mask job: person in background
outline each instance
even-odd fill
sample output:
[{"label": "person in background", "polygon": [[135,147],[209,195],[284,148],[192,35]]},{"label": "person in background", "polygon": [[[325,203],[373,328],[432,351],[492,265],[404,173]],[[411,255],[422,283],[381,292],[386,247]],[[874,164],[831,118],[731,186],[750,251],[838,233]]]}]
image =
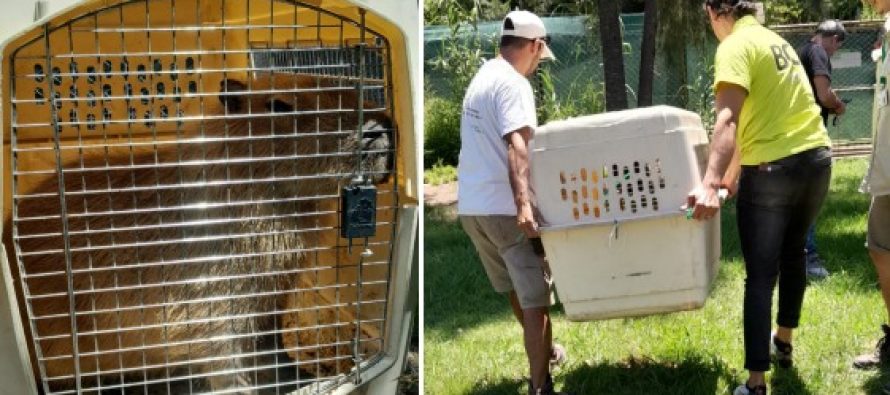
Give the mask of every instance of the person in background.
[{"label": "person in background", "polygon": [[[716,116],[708,163],[701,187],[690,193],[694,200],[693,219],[707,220],[718,214],[721,203],[718,192],[722,187],[736,192],[738,227],[746,274],[743,308],[745,367],[749,373],[748,380],[734,390],[734,395],[767,394],[765,372],[769,369],[771,345],[779,367],[792,367],[792,330],[798,326],[806,283],[804,243],[807,231],[812,224],[826,196],[831,174],[831,143],[797,53],[784,39],[760,25],[754,17],[756,7],[753,2],[741,0],[705,0],[704,8],[714,33],[720,42],[715,57],[715,76],[714,80]],[[771,336],[772,296],[778,280],[778,295],[777,331]]]},{"label": "person in background", "polygon": [[545,26],[539,17],[527,11],[512,11],[504,18],[498,56],[482,65],[467,89],[462,106],[461,129],[461,147],[458,166],[458,213],[461,224],[473,243],[491,283],[496,291],[507,294],[515,316],[523,328],[524,343],[530,370],[529,395],[562,394],[554,390],[549,368],[552,361],[565,360],[565,350],[552,343],[552,328],[549,309],[553,302],[550,279],[544,258],[537,254],[531,240],[539,236],[530,188],[529,146],[537,126],[536,109],[532,88],[527,78],[534,72],[542,59],[553,59]]},{"label": "person in background", "polygon": [[[829,113],[838,116],[845,114],[846,105],[831,87],[832,77],[832,65],[830,59],[841,46],[846,36],[846,30],[840,21],[834,20],[826,20],[819,24],[813,37],[797,50],[798,55],[806,73],[817,103],[821,109],[822,122],[827,128]],[[806,263],[807,275],[811,278],[820,279],[825,277],[829,274],[818,254],[815,238],[815,222],[807,232],[805,248],[806,252]]]},{"label": "person in background", "polygon": [[[872,262],[876,270],[886,310],[887,318],[890,319],[890,86],[888,82],[890,78],[890,36],[890,0],[865,0],[879,13],[884,15],[886,21],[880,37],[881,49],[877,55],[875,95],[873,111],[873,144],[868,173],[863,183],[863,191],[871,194],[871,202],[869,210],[867,230],[867,245]],[[854,367],[864,369],[890,365],[890,327],[886,323],[881,325],[882,335],[873,352],[855,357],[853,361]],[[883,393],[890,394],[890,382],[883,385]]]}]

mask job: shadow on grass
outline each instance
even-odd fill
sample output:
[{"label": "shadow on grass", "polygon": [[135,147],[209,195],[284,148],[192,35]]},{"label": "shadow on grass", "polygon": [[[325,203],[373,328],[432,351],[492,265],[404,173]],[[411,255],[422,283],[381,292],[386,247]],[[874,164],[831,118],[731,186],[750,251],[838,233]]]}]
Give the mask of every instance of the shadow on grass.
[{"label": "shadow on grass", "polygon": [[514,395],[527,392],[528,386],[527,382],[522,379],[511,379],[503,378],[496,382],[490,382],[484,381],[478,383],[469,391],[465,394],[472,395]]},{"label": "shadow on grass", "polygon": [[562,375],[565,389],[578,394],[653,394],[706,394],[725,393],[728,389],[718,387],[735,381],[733,374],[720,359],[693,355],[680,361],[659,361],[643,358],[632,358],[618,362],[593,365],[582,365]]},{"label": "shadow on grass", "polygon": [[438,331],[441,336],[454,337],[459,330],[474,327],[488,322],[512,319],[512,314],[507,298],[494,291],[481,265],[477,252],[455,217],[453,206],[426,206],[424,224],[424,320],[426,329]]},{"label": "shadow on grass", "polygon": [[770,380],[770,391],[775,394],[804,395],[811,395],[814,393],[807,388],[806,382],[801,378],[796,368],[785,369],[774,367],[771,379]]}]

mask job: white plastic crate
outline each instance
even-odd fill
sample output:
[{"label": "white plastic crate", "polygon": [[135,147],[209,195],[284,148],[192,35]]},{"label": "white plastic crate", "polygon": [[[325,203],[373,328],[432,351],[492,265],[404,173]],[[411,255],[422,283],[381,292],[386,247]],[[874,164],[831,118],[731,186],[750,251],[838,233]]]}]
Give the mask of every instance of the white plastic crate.
[{"label": "white plastic crate", "polygon": [[688,220],[681,209],[690,190],[699,185],[707,157],[708,137],[697,114],[672,107],[659,106],[577,118],[545,125],[536,132],[532,163],[532,181],[542,218],[542,239],[565,312],[571,320],[589,320],[660,313],[701,307],[709,292],[719,264],[720,246],[719,216],[707,222]]}]

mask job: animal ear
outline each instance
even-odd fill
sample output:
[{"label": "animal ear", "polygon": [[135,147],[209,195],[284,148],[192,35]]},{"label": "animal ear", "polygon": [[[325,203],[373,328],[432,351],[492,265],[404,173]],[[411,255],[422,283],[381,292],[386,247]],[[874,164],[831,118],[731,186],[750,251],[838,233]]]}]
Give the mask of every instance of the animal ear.
[{"label": "animal ear", "polygon": [[244,106],[245,96],[239,93],[246,91],[247,87],[243,82],[231,79],[226,79],[220,82],[220,92],[219,99],[228,112],[233,113],[239,113]]}]

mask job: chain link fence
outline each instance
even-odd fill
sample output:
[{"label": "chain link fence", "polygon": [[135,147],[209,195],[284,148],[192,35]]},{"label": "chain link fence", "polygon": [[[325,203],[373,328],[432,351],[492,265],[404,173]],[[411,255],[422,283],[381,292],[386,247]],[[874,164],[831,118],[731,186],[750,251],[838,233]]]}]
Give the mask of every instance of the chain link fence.
[{"label": "chain link fence", "polygon": [[[872,106],[875,63],[870,57],[881,25],[877,21],[845,21],[848,34],[844,44],[832,60],[834,70],[832,85],[842,98],[851,100],[847,107],[847,113],[835,123],[829,118],[829,133],[838,147],[868,144],[871,138]],[[536,83],[537,87],[547,86],[556,99],[569,102],[585,92],[602,95],[603,70],[598,29],[584,16],[557,16],[542,18],[552,38],[551,48],[558,60],[542,67],[548,76],[546,82],[542,82],[539,74]],[[716,40],[710,40],[703,48],[689,45],[680,57],[686,60],[677,65],[677,53],[668,54],[660,47],[656,55],[653,103],[683,107],[701,114],[707,124],[713,119],[713,94],[711,90],[713,71],[713,55],[717,44]],[[501,21],[480,22],[474,31],[467,27],[456,38],[448,26],[426,26],[424,37],[425,76],[428,95],[460,101],[462,97],[448,98],[454,95],[453,78],[432,65],[441,57],[447,43],[464,42],[473,47],[484,60],[495,56]],[[624,42],[624,62],[629,106],[636,106],[643,24],[643,14],[623,14],[621,18]],[[816,23],[770,27],[796,48],[804,44],[814,34]]]}]

